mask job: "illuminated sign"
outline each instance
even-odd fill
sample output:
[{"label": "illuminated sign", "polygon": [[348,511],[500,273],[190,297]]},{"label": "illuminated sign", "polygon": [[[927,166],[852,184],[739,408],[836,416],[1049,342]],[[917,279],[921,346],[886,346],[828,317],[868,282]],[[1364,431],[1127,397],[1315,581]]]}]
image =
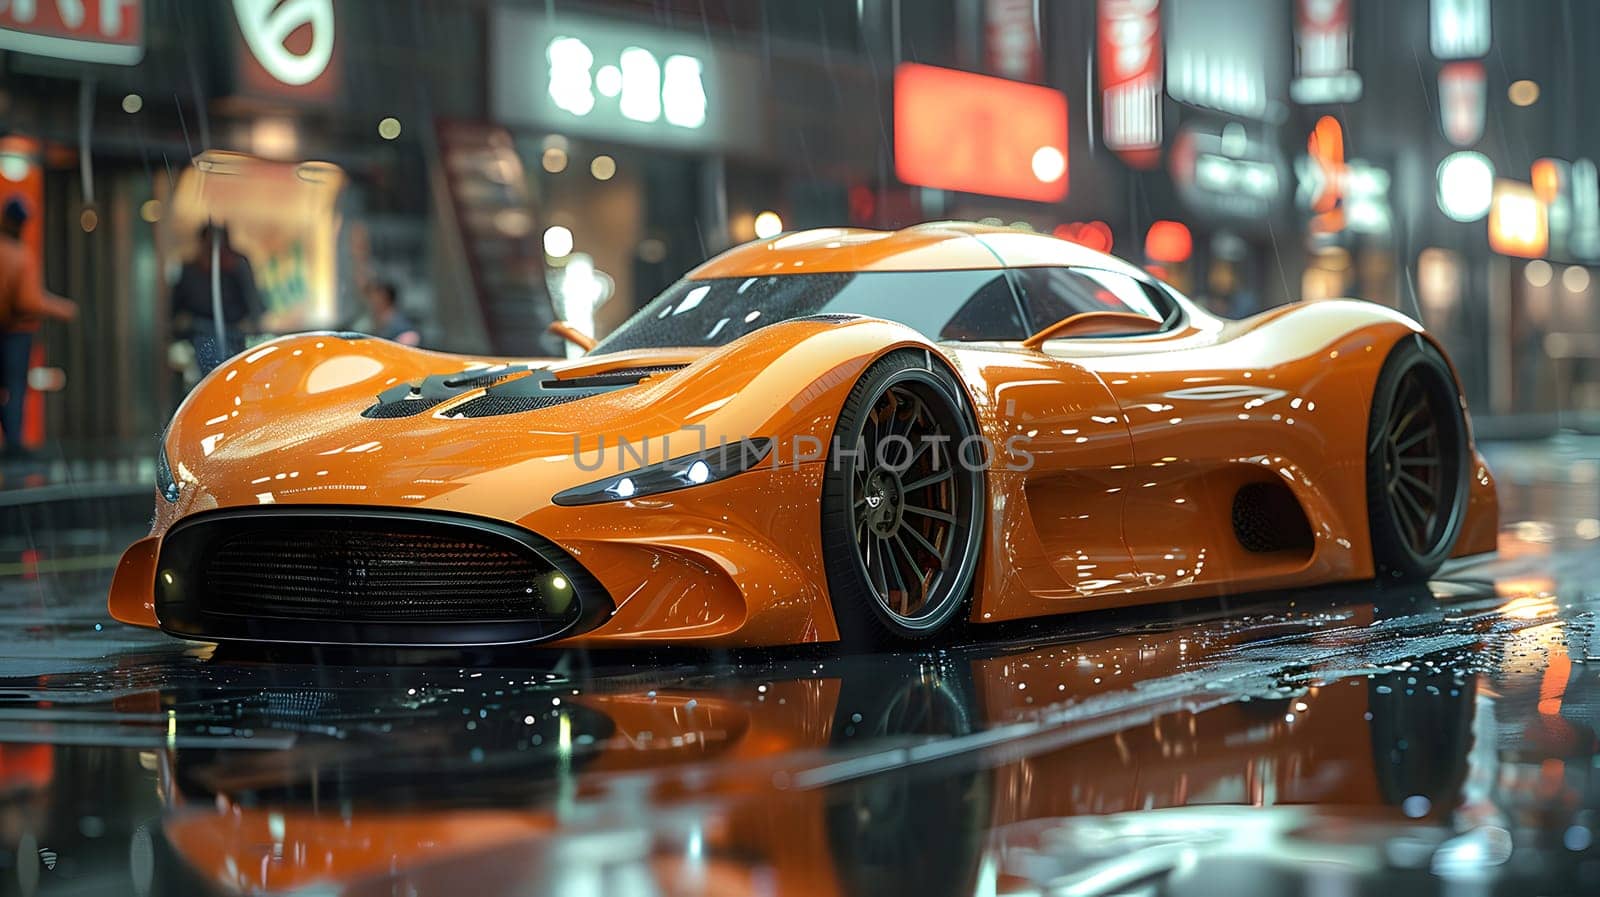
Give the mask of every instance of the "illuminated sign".
[{"label": "illuminated sign", "polygon": [[1548,251],[1549,233],[1546,207],[1539,199],[1531,185],[1507,180],[1500,180],[1495,183],[1488,218],[1488,230],[1491,249],[1500,254],[1528,258],[1542,257]]},{"label": "illuminated sign", "polygon": [[1110,253],[1114,245],[1113,234],[1108,224],[1098,219],[1087,222],[1069,222],[1058,225],[1053,230],[1054,236],[1105,253]]},{"label": "illuminated sign", "polygon": [[1600,257],[1600,183],[1594,162],[1588,159],[1580,159],[1570,163],[1561,159],[1547,157],[1536,160],[1531,167],[1531,184],[1535,194],[1546,207],[1549,236],[1548,256],[1557,259],[1591,262]]},{"label": "illuminated sign", "polygon": [[489,13],[490,118],[514,126],[525,126],[661,148],[691,150],[714,149],[752,154],[767,153],[770,114],[765,107],[765,76],[757,56],[715,47],[700,34],[643,28],[597,18],[548,14],[543,11],[498,4]]},{"label": "illuminated sign", "polygon": [[906,62],[895,70],[894,137],[896,174],[904,183],[954,191],[1049,202],[1062,200],[1068,193],[1068,110],[1065,95],[1050,88]]},{"label": "illuminated sign", "polygon": [[1039,81],[1042,67],[1036,0],[988,0],[985,7],[986,49],[989,72],[1012,80]]},{"label": "illuminated sign", "polygon": [[1392,227],[1392,214],[1388,196],[1392,178],[1389,172],[1382,167],[1357,159],[1352,159],[1347,163],[1344,182],[1344,213],[1346,228],[1353,233],[1380,235],[1388,234]]},{"label": "illuminated sign", "polygon": [[1164,0],[1163,16],[1166,91],[1173,99],[1189,105],[1217,110],[1228,115],[1258,120],[1281,121],[1286,114],[1290,55],[1265,49],[1281,46],[1291,29],[1289,14],[1294,7],[1283,0]]},{"label": "illuminated sign", "polygon": [[1376,165],[1357,159],[1346,159],[1344,135],[1340,123],[1333,116],[1324,116],[1318,122],[1309,138],[1307,156],[1296,162],[1299,179],[1298,200],[1314,214],[1309,226],[1312,234],[1330,236],[1346,230],[1353,233],[1381,235],[1391,231],[1392,215],[1388,199],[1391,177],[1388,171]]},{"label": "illuminated sign", "polygon": [[616,63],[598,64],[594,53],[581,38],[563,35],[551,39],[544,53],[549,64],[548,94],[556,106],[576,116],[587,116],[596,109],[597,98],[616,101],[618,111],[629,120],[645,123],[663,121],[675,127],[698,128],[706,124],[707,98],[702,77],[704,63],[694,56],[675,54],[660,60],[649,50],[639,47],[623,48]]},{"label": "illuminated sign", "polygon": [[1286,166],[1281,152],[1273,142],[1254,135],[1240,122],[1215,123],[1193,118],[1179,126],[1168,157],[1168,166],[1179,195],[1186,205],[1200,213],[1227,218],[1240,227],[1259,227],[1282,196]]},{"label": "illuminated sign", "polygon": [[1430,0],[1430,44],[1434,56],[1442,60],[1479,58],[1487,54],[1491,43],[1491,21],[1490,0]]},{"label": "illuminated sign", "polygon": [[1298,0],[1296,20],[1296,76],[1290,85],[1291,99],[1302,104],[1324,104],[1354,102],[1361,98],[1362,80],[1352,67],[1351,0]]},{"label": "illuminated sign", "polygon": [[1445,158],[1438,167],[1437,174],[1438,189],[1437,202],[1442,212],[1455,221],[1468,222],[1482,219],[1490,210],[1495,188],[1494,169],[1489,159],[1478,152],[1456,152]]},{"label": "illuminated sign", "polygon": [[1458,62],[1442,66],[1439,75],[1440,115],[1443,134],[1457,147],[1467,147],[1477,143],[1483,135],[1485,122],[1486,94],[1484,66],[1478,62]]},{"label": "illuminated sign", "polygon": [[1125,161],[1138,167],[1149,167],[1156,164],[1162,140],[1163,63],[1161,41],[1159,0],[1100,0],[1098,24],[1098,67],[1102,100],[1103,133],[1106,146],[1122,155]]},{"label": "illuminated sign", "polygon": [[1235,192],[1252,197],[1269,200],[1277,195],[1279,188],[1277,169],[1272,163],[1264,161],[1237,159],[1215,153],[1201,153],[1196,156],[1194,173],[1196,184],[1204,189],[1216,192]]},{"label": "illuminated sign", "polygon": [[0,50],[11,51],[83,62],[135,65],[143,58],[143,0],[0,0]]},{"label": "illuminated sign", "polygon": [[1189,259],[1192,254],[1193,244],[1191,232],[1188,227],[1180,222],[1168,220],[1161,220],[1153,223],[1147,233],[1145,243],[1145,256],[1154,262],[1173,263],[1180,263]]},{"label": "illuminated sign", "polygon": [[[279,5],[278,0],[234,0],[234,7],[240,29],[249,48],[264,70],[284,85],[301,86],[311,83],[326,71],[332,56],[334,41],[334,20],[332,0],[307,0]],[[290,34],[309,26],[310,40],[305,50],[296,52],[288,46]]]},{"label": "illuminated sign", "polygon": [[1537,196],[1548,205],[1558,202],[1560,198],[1563,184],[1567,177],[1568,166],[1565,161],[1553,158],[1542,158],[1535,161],[1531,167],[1531,182]]},{"label": "illuminated sign", "polygon": [[1315,216],[1311,224],[1313,232],[1328,233],[1338,232],[1344,228],[1345,218],[1340,202],[1344,197],[1344,183],[1347,171],[1342,125],[1333,116],[1323,116],[1308,139],[1308,158],[1312,164],[1303,170],[1308,176],[1302,178],[1303,194],[1309,195],[1309,205]]},{"label": "illuminated sign", "polygon": [[1573,208],[1569,191],[1571,184],[1571,166],[1564,160],[1553,158],[1539,158],[1531,165],[1530,180],[1535,195],[1545,207],[1549,234],[1548,256],[1555,258],[1568,258],[1568,240],[1572,227]]},{"label": "illuminated sign", "polygon": [[1600,259],[1600,175],[1594,162],[1589,159],[1580,159],[1572,164],[1570,172],[1570,191],[1573,210],[1572,231],[1568,238],[1568,251],[1576,258],[1583,261],[1592,261]]}]

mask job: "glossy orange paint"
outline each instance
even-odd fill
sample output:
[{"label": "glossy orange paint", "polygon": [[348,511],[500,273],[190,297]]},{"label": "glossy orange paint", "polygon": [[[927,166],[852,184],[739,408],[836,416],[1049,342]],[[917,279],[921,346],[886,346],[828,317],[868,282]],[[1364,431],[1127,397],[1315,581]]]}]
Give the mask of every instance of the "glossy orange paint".
[{"label": "glossy orange paint", "polygon": [[[195,389],[173,419],[164,446],[181,490],[175,504],[158,498],[152,534],[127,550],[111,589],[111,613],[128,624],[159,626],[152,598],[161,536],[178,519],[213,509],[300,505],[379,506],[472,514],[522,527],[558,543],[601,582],[617,607],[606,621],[557,644],[787,644],[838,639],[821,561],[819,499],[826,446],[842,403],[863,369],[889,350],[920,347],[964,382],[983,434],[997,447],[1021,439],[1032,467],[1013,471],[1004,452],[986,474],[991,499],[971,614],[982,621],[1373,576],[1365,504],[1364,430],[1378,369],[1399,341],[1430,338],[1409,318],[1377,305],[1343,300],[1285,307],[1239,322],[1217,319],[1179,297],[1186,320],[1168,333],[1016,343],[932,343],[908,327],[877,319],[778,322],[720,349],[656,349],[526,363],[566,378],[637,366],[688,365],[626,388],[531,413],[452,419],[450,409],[483,393],[473,389],[418,417],[379,421],[360,416],[378,392],[396,384],[513,361],[465,357],[324,333],[280,338],[227,362]],[[819,272],[1086,266],[1145,276],[1121,260],[1045,235],[945,222],[891,233],[835,228],[791,234],[733,249],[690,272],[691,279]],[[724,480],[647,498],[578,507],[553,505],[555,492],[741,436],[771,438],[778,447],[761,467]],[[1315,539],[1309,550],[1252,554],[1231,535],[1231,497],[1244,484],[1282,482],[1303,508]],[[1494,550],[1498,512],[1492,476],[1474,453],[1469,508],[1455,554]]]}]

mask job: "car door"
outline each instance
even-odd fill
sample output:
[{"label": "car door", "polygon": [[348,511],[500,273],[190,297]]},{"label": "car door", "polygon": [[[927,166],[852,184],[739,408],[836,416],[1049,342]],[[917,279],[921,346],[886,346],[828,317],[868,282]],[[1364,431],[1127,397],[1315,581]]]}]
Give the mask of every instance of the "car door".
[{"label": "car door", "polygon": [[[1015,321],[998,330],[991,326],[975,330],[969,323],[939,335],[972,377],[973,388],[988,392],[978,413],[994,422],[984,427],[996,445],[988,476],[994,519],[985,555],[990,569],[976,609],[978,619],[991,621],[1060,612],[1084,600],[1143,586],[1122,537],[1121,481],[1132,462],[1131,443],[1116,401],[1097,375],[1071,360],[1017,350],[1029,330],[1018,303],[1014,308]],[[991,307],[984,317],[1012,320]],[[973,317],[963,311],[952,322]],[[1006,301],[1017,301],[1008,288]]]},{"label": "car door", "polygon": [[1167,396],[1185,348],[1213,342],[1209,334],[1194,328],[1177,302],[1158,286],[1124,272],[1082,267],[1020,267],[1013,272],[1030,330],[1037,332],[1066,317],[1096,311],[1132,313],[1159,321],[1160,329],[1152,334],[1146,329],[1048,341],[1041,346],[1041,353],[1059,362],[1077,365],[1094,374],[1112,396],[1130,440],[1131,461],[1115,486],[1121,489],[1120,523],[1124,540],[1140,580],[1139,589],[1192,581],[1204,568],[1209,540],[1216,530],[1210,511],[1197,506],[1185,480],[1201,473],[1186,449],[1182,413]]}]

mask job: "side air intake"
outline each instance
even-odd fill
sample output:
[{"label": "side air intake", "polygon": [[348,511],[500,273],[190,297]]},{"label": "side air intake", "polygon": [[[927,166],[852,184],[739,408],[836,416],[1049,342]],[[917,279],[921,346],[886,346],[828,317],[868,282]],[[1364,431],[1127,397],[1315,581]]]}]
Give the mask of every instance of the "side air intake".
[{"label": "side air intake", "polygon": [[1286,485],[1275,481],[1247,484],[1236,493],[1232,509],[1232,521],[1237,540],[1244,548],[1254,553],[1266,553],[1289,550],[1307,551],[1312,547],[1312,535],[1308,521],[1299,503]]}]

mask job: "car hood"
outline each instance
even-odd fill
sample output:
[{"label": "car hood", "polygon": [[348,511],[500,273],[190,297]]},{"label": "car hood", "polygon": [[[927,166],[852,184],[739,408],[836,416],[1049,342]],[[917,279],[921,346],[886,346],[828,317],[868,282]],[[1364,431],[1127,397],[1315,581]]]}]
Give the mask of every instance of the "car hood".
[{"label": "car hood", "polygon": [[[287,503],[417,506],[519,519],[561,490],[726,441],[804,433],[831,434],[831,418],[855,374],[899,328],[883,321],[853,325],[801,321],[774,325],[719,349],[652,349],[573,359],[488,359],[424,351],[381,340],[314,334],[278,339],[230,361],[197,387],[175,417],[163,445],[181,496],[175,507],[158,508],[158,519],[214,508]],[[504,400],[485,410],[485,399]]]}]

